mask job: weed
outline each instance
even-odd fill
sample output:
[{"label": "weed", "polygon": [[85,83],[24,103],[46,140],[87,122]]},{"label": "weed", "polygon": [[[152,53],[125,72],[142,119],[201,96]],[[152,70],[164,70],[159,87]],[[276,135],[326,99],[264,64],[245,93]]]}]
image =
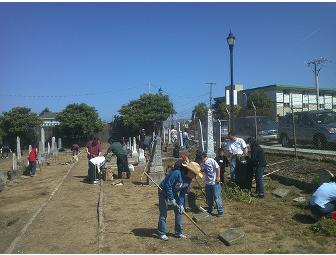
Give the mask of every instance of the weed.
[{"label": "weed", "polygon": [[332,219],[324,217],[311,227],[311,230],[316,233],[325,234],[323,235],[329,236],[336,237],[336,221]]},{"label": "weed", "polygon": [[241,189],[237,186],[231,186],[225,185],[222,191],[222,197],[228,200],[233,200],[242,202],[247,203],[254,203],[256,200],[256,198],[252,197],[249,191]]}]

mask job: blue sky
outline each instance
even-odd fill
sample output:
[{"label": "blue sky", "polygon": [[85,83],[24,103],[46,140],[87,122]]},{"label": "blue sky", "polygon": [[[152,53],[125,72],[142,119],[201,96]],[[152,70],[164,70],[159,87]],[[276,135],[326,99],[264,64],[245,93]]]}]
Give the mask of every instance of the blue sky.
[{"label": "blue sky", "polygon": [[209,102],[209,88],[206,82],[216,82],[213,92],[214,97],[224,96],[224,86],[229,84],[229,53],[226,38],[231,28],[237,39],[234,50],[235,62],[234,82],[243,84],[247,88],[277,83],[284,84],[314,86],[313,74],[303,62],[312,58],[323,56],[333,60],[320,72],[320,87],[336,88],[336,3],[0,3],[0,112],[7,111],[16,106],[26,106],[38,113],[46,107],[54,111],[62,111],[67,104],[84,102],[95,107],[103,120],[111,121],[112,117],[122,105],[148,91],[148,81],[152,82],[152,91],[156,92],[160,87],[170,96],[178,113],[176,117],[189,117],[194,105],[200,102]]}]

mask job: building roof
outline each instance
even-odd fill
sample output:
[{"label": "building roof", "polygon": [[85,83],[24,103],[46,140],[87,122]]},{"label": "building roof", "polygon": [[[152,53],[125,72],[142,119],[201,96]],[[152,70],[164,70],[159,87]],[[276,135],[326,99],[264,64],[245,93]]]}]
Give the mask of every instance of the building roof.
[{"label": "building roof", "polygon": [[[316,89],[315,87],[307,86],[300,86],[294,85],[296,86],[285,84],[274,84],[270,85],[246,89],[243,91],[252,91],[261,89],[276,88],[274,89],[280,88],[278,89],[296,90],[300,90],[315,91]],[[336,89],[328,88],[319,88],[320,92],[336,93]]]},{"label": "building roof", "polygon": [[43,114],[39,116],[41,119],[55,119],[57,114],[56,112],[44,112]]}]

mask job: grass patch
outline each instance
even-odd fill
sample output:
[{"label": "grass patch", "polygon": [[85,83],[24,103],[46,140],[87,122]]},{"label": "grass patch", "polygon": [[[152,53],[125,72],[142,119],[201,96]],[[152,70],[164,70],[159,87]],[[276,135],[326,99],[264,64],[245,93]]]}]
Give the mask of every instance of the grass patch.
[{"label": "grass patch", "polygon": [[323,217],[322,219],[312,226],[311,225],[311,230],[316,233],[319,233],[329,237],[336,237],[336,221],[332,219]]},{"label": "grass patch", "polygon": [[256,198],[250,195],[252,194],[247,190],[240,189],[238,186],[231,186],[225,185],[222,190],[222,196],[224,199],[237,201],[246,203],[250,204],[255,202],[256,200]]}]

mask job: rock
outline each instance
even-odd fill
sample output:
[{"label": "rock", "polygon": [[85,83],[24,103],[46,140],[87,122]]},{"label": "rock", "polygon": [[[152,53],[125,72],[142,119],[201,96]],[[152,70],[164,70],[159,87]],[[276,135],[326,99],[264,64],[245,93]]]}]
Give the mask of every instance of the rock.
[{"label": "rock", "polygon": [[245,234],[241,231],[238,229],[234,228],[230,228],[230,229],[224,231],[219,234],[219,239],[225,243],[225,244],[230,246],[230,245],[239,243],[243,238]]},{"label": "rock", "polygon": [[305,197],[299,196],[301,197],[294,198],[293,201],[295,202],[302,203],[306,202],[306,201]]},{"label": "rock", "polygon": [[193,214],[193,220],[196,222],[205,221],[209,220],[213,218],[214,217],[210,215],[206,212],[203,212],[199,213]]},{"label": "rock", "polygon": [[278,188],[273,191],[272,190],[272,194],[273,194],[277,196],[282,198],[288,195],[288,194],[290,190],[282,187],[280,187]]},{"label": "rock", "polygon": [[115,186],[117,185],[121,185],[119,184],[123,185],[123,181],[119,179],[117,180],[112,181],[112,183],[111,184]]}]

